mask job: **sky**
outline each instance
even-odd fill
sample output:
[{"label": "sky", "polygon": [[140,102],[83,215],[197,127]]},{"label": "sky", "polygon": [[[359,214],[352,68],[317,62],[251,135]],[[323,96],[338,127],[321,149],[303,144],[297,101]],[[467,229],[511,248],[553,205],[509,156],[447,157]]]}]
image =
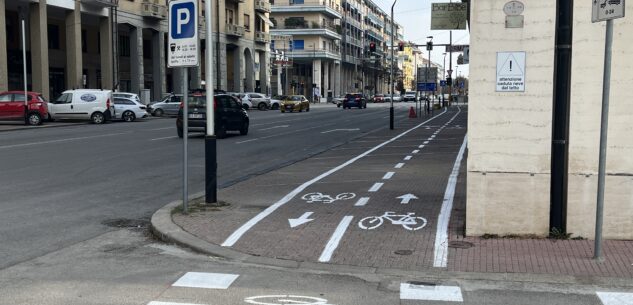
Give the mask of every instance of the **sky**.
[{"label": "sky", "polygon": [[[430,30],[431,16],[431,2],[435,3],[440,2],[450,2],[447,0],[397,0],[394,10],[394,17],[397,23],[403,26],[405,40],[413,42],[417,44],[425,44],[427,40],[426,36],[433,36],[433,42],[440,44],[449,44],[449,31]],[[452,32],[453,40],[453,44],[469,44],[469,33],[466,29]],[[468,76],[468,65],[456,67],[457,63],[457,56],[462,53],[453,53],[453,78],[459,75]],[[444,47],[433,48],[431,53],[432,61],[441,64],[444,62]],[[393,0],[372,0],[377,4],[388,14],[390,14]],[[446,65],[448,70],[450,56],[446,55]],[[427,52],[424,47],[424,52]]]}]

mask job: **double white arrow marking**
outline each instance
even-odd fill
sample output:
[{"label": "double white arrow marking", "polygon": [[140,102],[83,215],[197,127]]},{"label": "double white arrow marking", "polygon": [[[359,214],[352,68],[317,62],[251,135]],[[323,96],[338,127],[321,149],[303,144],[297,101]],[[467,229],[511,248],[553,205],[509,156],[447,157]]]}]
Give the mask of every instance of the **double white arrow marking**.
[{"label": "double white arrow marking", "polygon": [[291,228],[292,228],[296,227],[314,220],[315,219],[311,219],[307,218],[309,217],[314,213],[312,212],[305,212],[301,217],[293,219],[288,219]]},{"label": "double white arrow marking", "polygon": [[407,204],[413,199],[420,199],[414,195],[409,193],[395,198],[400,199],[401,199],[401,204]]}]

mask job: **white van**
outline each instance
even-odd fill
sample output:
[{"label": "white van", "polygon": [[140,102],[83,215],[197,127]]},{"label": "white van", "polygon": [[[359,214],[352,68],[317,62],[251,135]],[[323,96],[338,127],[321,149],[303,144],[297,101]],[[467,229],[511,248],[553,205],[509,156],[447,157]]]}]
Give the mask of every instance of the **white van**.
[{"label": "white van", "polygon": [[115,117],[115,111],[112,96],[112,91],[108,90],[82,89],[77,90],[70,90],[63,92],[61,96],[49,103],[49,115],[51,120],[63,120],[67,119],[78,120],[89,120],[96,124],[101,124]]}]

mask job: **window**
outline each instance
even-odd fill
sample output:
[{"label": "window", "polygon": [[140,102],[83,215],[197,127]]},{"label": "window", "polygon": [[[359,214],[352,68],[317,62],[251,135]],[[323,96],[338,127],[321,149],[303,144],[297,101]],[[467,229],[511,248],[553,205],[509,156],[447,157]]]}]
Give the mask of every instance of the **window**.
[{"label": "window", "polygon": [[11,94],[3,94],[5,95],[0,95],[0,102],[11,102],[12,96]]},{"label": "window", "polygon": [[119,38],[119,54],[120,56],[129,57],[130,55],[130,37],[128,36],[120,35]]},{"label": "window", "polygon": [[143,58],[146,59],[152,59],[152,45],[151,40],[143,40]]},{"label": "window", "polygon": [[[13,94],[13,101],[16,102],[24,102],[24,99],[25,95],[23,94]],[[29,95],[26,96],[28,96],[28,100],[31,101],[32,99],[33,98]]]},{"label": "window", "polygon": [[304,4],[304,0],[290,0],[290,4]]},{"label": "window", "polygon": [[221,97],[220,98],[220,104],[222,108],[227,109],[231,108],[232,106],[232,101],[233,101],[231,97],[227,96],[223,96]]},{"label": "window", "polygon": [[304,40],[294,40],[293,45],[293,49],[298,50],[303,50],[304,48]]},{"label": "window", "polygon": [[55,100],[55,103],[58,104],[66,104],[71,103],[72,99],[72,94],[68,93],[64,94],[63,94]]},{"label": "window", "polygon": [[48,48],[58,50],[60,47],[60,43],[59,26],[51,24],[49,24],[48,27]]},{"label": "window", "polygon": [[231,9],[226,9],[226,23],[229,24],[234,24],[234,11]]},{"label": "window", "polygon": [[244,14],[244,26],[246,31],[250,31],[250,16],[248,14]]},{"label": "window", "polygon": [[84,53],[88,53],[87,49],[87,34],[86,30],[82,29],[81,32],[81,42],[82,52]]}]

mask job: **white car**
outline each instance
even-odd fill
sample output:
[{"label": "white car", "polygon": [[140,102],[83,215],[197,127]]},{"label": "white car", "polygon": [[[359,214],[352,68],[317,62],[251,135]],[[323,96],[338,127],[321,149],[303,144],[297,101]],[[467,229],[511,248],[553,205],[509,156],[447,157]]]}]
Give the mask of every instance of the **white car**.
[{"label": "white car", "polygon": [[135,100],[127,98],[115,97],[114,100],[115,114],[115,119],[120,119],[126,122],[132,122],[139,118],[148,118],[149,114],[145,105]]},{"label": "white car", "polygon": [[271,100],[264,95],[259,93],[247,92],[248,93],[243,93],[239,95],[239,97],[245,109],[256,108],[260,110],[265,110],[270,108],[271,104]]},{"label": "white car", "polygon": [[138,94],[126,92],[113,92],[112,94],[114,98],[124,98],[131,99],[138,102],[142,104],[142,103]]},{"label": "white car", "polygon": [[404,97],[403,95],[402,99],[404,102],[412,101],[416,101],[416,92],[405,92]]},{"label": "white car", "polygon": [[279,109],[281,102],[284,98],[283,96],[272,96],[274,97],[270,98],[270,109],[273,110],[279,110]]},{"label": "white car", "polygon": [[112,91],[108,90],[88,89],[81,89],[77,90],[68,90],[63,92],[60,97],[48,103],[49,114],[51,120],[63,120],[67,119],[78,120],[89,120],[93,123],[97,124],[101,124],[113,119],[116,114],[113,101]]}]

